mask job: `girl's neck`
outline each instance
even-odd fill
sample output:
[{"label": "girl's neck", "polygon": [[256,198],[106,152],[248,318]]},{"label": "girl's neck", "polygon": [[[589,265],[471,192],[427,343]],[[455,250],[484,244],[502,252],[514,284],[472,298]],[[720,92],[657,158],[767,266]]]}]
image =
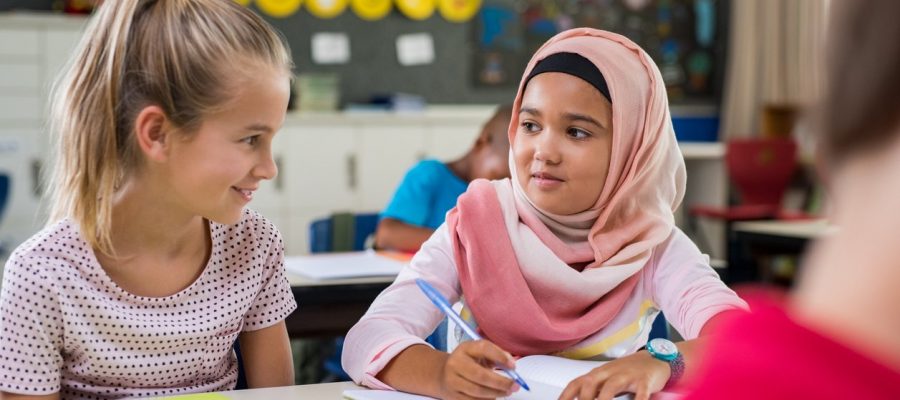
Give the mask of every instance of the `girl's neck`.
[{"label": "girl's neck", "polygon": [[111,237],[118,257],[130,257],[146,255],[157,257],[176,259],[182,255],[196,253],[198,247],[206,247],[208,232],[207,222],[202,217],[181,211],[177,204],[173,204],[165,195],[159,195],[166,190],[153,190],[154,185],[147,182],[134,181],[123,186],[114,199]]}]

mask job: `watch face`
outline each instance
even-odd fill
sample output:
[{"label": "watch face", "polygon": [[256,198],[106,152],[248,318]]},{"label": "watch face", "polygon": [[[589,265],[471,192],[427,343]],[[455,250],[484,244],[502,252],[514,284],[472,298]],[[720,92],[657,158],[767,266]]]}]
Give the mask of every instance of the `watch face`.
[{"label": "watch face", "polygon": [[677,349],[674,343],[668,340],[664,339],[657,338],[650,341],[647,345],[656,353],[664,356],[668,355],[672,355],[677,353]]}]

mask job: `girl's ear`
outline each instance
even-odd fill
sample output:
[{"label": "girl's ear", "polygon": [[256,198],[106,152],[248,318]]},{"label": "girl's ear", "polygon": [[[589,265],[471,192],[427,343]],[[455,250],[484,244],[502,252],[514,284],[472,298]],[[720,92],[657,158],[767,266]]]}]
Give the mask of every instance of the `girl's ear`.
[{"label": "girl's ear", "polygon": [[159,106],[153,105],[143,108],[138,114],[135,120],[134,127],[134,132],[138,146],[146,158],[151,161],[161,162],[167,159],[171,142],[172,128],[164,112]]},{"label": "girl's ear", "polygon": [[489,146],[492,140],[490,132],[487,125],[484,125],[479,135],[476,140],[474,147],[476,149]]}]

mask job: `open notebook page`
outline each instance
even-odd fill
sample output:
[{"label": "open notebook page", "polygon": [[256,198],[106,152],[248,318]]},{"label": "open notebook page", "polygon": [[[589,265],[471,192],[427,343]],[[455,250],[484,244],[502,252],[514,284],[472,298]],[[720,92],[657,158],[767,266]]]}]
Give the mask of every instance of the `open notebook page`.
[{"label": "open notebook page", "polygon": [[[529,385],[531,391],[520,390],[506,399],[513,400],[532,400],[557,399],[569,382],[603,364],[603,362],[593,361],[572,360],[559,357],[539,355],[520,358],[516,363],[516,370]],[[624,395],[615,398],[621,400],[633,398],[629,395]]]},{"label": "open notebook page", "polygon": [[[529,385],[531,391],[520,390],[506,399],[513,400],[547,400],[557,399],[569,382],[578,377],[601,365],[603,362],[571,360],[558,357],[537,355],[525,357],[516,361],[516,370]],[[426,400],[432,398],[399,392],[370,390],[349,390],[344,392],[344,398],[355,400]],[[631,399],[632,395],[624,395],[615,398],[619,400]]]}]

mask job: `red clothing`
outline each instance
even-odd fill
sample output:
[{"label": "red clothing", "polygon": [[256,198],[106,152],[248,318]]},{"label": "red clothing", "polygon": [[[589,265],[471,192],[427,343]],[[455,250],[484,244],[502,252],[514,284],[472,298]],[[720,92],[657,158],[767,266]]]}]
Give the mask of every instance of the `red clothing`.
[{"label": "red clothing", "polygon": [[781,308],[770,303],[750,304],[754,312],[736,317],[724,324],[706,353],[708,358],[700,371],[692,393],[687,399],[900,399],[900,373],[796,322]]}]

